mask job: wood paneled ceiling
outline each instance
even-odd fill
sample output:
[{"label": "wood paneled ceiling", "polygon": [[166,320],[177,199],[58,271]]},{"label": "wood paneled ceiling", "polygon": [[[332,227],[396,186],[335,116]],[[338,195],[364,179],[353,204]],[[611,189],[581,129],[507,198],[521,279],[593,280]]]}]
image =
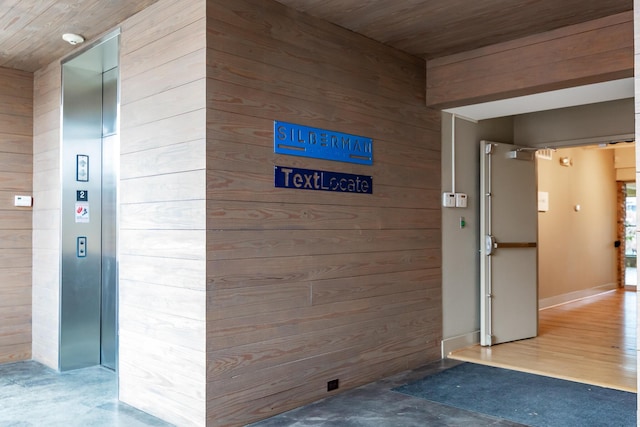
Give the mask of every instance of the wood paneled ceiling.
[{"label": "wood paneled ceiling", "polygon": [[[431,58],[468,50],[602,17],[633,9],[633,0],[391,0],[277,0],[283,4],[331,22],[417,56]],[[61,34],[68,32],[79,33],[89,41],[158,0],[0,0],[0,66],[33,72],[72,51],[74,47],[61,40]],[[253,0],[259,3],[265,0]]]},{"label": "wood paneled ceiling", "polygon": [[91,40],[116,26],[127,18],[157,1],[158,0],[0,0],[0,67],[16,69],[33,72],[74,50],[73,46],[62,40],[62,33],[76,33],[81,35],[87,40]]},{"label": "wood paneled ceiling", "polygon": [[416,56],[432,58],[469,50],[611,15],[633,9],[633,0],[277,0],[281,3],[336,24]]}]

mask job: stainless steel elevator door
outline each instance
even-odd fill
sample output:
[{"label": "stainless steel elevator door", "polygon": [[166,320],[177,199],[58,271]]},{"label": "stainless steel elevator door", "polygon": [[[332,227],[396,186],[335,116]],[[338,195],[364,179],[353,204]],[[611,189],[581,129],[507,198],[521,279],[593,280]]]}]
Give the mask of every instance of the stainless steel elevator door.
[{"label": "stainless steel elevator door", "polygon": [[63,111],[62,184],[61,231],[62,249],[60,309],[60,337],[59,370],[67,370],[100,364],[100,281],[101,257],[100,252],[101,230],[101,184],[102,84],[101,73],[80,67],[73,62],[63,65]]}]

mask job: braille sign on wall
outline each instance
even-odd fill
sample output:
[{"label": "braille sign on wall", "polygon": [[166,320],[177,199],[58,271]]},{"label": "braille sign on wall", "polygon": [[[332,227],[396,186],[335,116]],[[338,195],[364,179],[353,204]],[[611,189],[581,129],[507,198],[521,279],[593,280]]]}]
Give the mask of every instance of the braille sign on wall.
[{"label": "braille sign on wall", "polygon": [[275,166],[274,179],[275,177],[275,187],[307,190],[328,191],[348,193],[353,193],[372,194],[373,187],[371,176],[359,175],[325,171],[280,166]]},{"label": "braille sign on wall", "polygon": [[315,128],[279,121],[274,121],[274,149],[275,153],[360,164],[373,165],[373,142],[371,138]]}]

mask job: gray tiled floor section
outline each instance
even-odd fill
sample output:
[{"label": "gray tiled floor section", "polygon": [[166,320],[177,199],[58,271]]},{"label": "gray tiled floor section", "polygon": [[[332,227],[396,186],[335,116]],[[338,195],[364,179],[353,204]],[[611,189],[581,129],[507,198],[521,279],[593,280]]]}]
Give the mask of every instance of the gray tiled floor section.
[{"label": "gray tiled floor section", "polygon": [[[113,372],[101,367],[94,367],[62,373],[58,373],[35,362],[19,362],[0,366],[0,427],[44,426],[49,427],[95,426],[100,427],[113,426],[132,427],[169,425],[149,415],[117,401],[116,377]],[[514,427],[522,425],[503,420],[446,406],[394,392],[392,388],[424,377],[457,364],[452,361],[441,361],[330,397],[298,409],[255,423],[251,427],[373,427],[478,426]]]},{"label": "gray tiled floor section", "polygon": [[97,427],[116,426],[128,427],[151,426],[169,426],[169,424],[127,405],[117,401],[116,373],[99,366],[59,373],[36,362],[29,361],[0,365],[0,427],[56,427],[93,426]]}]

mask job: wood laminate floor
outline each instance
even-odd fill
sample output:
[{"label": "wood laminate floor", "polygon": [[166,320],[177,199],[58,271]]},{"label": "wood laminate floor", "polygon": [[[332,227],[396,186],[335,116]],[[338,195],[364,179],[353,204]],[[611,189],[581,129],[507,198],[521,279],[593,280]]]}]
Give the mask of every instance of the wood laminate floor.
[{"label": "wood laminate floor", "polygon": [[545,309],[539,312],[539,337],[488,347],[474,346],[452,352],[448,357],[452,359],[517,370],[627,391],[637,392],[636,371],[636,334],[637,326],[636,317],[637,307],[636,292],[620,289],[572,302]]}]

